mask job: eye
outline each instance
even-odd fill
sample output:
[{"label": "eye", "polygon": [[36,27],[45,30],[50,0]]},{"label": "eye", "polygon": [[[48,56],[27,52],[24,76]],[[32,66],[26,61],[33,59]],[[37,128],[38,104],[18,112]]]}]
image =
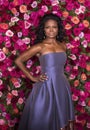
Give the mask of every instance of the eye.
[{"label": "eye", "polygon": [[59,28],[56,26],[52,27],[55,28]]},{"label": "eye", "polygon": [[44,28],[49,28],[49,26],[47,26]]}]

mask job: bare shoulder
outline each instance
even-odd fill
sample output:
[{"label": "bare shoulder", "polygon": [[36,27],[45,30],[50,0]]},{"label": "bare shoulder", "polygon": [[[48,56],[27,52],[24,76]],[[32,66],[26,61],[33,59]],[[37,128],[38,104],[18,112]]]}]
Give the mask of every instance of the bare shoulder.
[{"label": "bare shoulder", "polygon": [[36,53],[36,57],[37,56],[41,55],[43,47],[43,44],[42,43],[38,43],[34,45],[33,45],[30,50],[30,51],[32,50]]},{"label": "bare shoulder", "polygon": [[42,48],[42,44],[41,43],[37,43],[37,44],[32,45],[29,49],[24,52],[23,54],[32,55],[30,56],[36,55],[41,53]]}]

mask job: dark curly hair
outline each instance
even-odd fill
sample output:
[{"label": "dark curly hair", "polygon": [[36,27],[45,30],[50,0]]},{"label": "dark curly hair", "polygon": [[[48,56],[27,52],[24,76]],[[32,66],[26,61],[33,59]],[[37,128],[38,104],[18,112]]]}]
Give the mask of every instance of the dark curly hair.
[{"label": "dark curly hair", "polygon": [[55,14],[51,13],[49,14],[45,14],[40,20],[40,22],[36,31],[36,38],[34,42],[35,44],[38,43],[42,42],[43,41],[45,36],[44,32],[44,28],[45,24],[48,20],[55,20],[57,22],[58,26],[58,35],[56,39],[58,39],[56,40],[62,42],[66,39],[64,39],[65,37],[65,33],[62,21],[60,17]]}]

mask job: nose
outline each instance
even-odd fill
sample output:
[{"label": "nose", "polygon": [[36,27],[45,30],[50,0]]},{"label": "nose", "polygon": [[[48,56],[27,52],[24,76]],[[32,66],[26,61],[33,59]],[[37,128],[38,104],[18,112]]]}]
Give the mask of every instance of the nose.
[{"label": "nose", "polygon": [[50,29],[50,32],[54,31],[53,30],[52,26]]}]

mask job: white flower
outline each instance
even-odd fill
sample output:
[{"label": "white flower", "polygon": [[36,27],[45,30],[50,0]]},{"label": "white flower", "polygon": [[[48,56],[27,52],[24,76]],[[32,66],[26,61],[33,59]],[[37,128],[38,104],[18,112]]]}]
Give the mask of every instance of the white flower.
[{"label": "white flower", "polygon": [[74,47],[71,43],[67,43],[66,45],[67,49],[70,49]]},{"label": "white flower", "polygon": [[81,12],[80,9],[76,9],[75,12],[78,16]]},{"label": "white flower", "polygon": [[18,37],[22,37],[22,32],[19,32],[17,33]]},{"label": "white flower", "polygon": [[86,106],[86,105],[85,101],[79,101],[78,104],[80,104],[82,106]]},{"label": "white flower", "polygon": [[85,49],[86,47],[87,49],[88,44],[86,40],[82,41],[81,43]]},{"label": "white flower", "polygon": [[9,26],[11,27],[15,25],[15,22],[9,22]]},{"label": "white flower", "polygon": [[78,66],[75,66],[72,68],[78,70]]},{"label": "white flower", "polygon": [[84,33],[82,31],[79,35],[80,38],[83,38],[84,37]]},{"label": "white flower", "polygon": [[6,36],[12,37],[14,34],[11,30],[7,30],[5,34],[6,34]]},{"label": "white flower", "polygon": [[15,22],[19,21],[19,18],[17,17],[12,17],[11,20],[11,22]]},{"label": "white flower", "polygon": [[80,13],[84,13],[86,9],[86,7],[81,5],[80,4],[80,9],[79,7]]},{"label": "white flower", "polygon": [[78,58],[73,54],[72,53],[69,57],[70,59],[75,60]]},{"label": "white flower", "polygon": [[81,38],[78,37],[75,37],[74,40],[77,41]]},{"label": "white flower", "polygon": [[33,3],[31,5],[32,8],[36,8],[37,6],[37,1],[33,1]]},{"label": "white flower", "polygon": [[75,79],[75,75],[71,74],[69,78],[69,79],[73,80],[71,79]]},{"label": "white flower", "polygon": [[28,29],[32,24],[26,21],[24,22],[25,28],[26,29]]},{"label": "white flower", "polygon": [[29,15],[25,13],[24,16],[24,20],[27,20],[31,17]]},{"label": "white flower", "polygon": [[22,40],[25,44],[29,44],[30,42],[30,38],[26,37],[23,39]]},{"label": "white flower", "polygon": [[51,1],[51,5],[54,6],[60,3],[59,2],[58,0],[49,0]]}]

